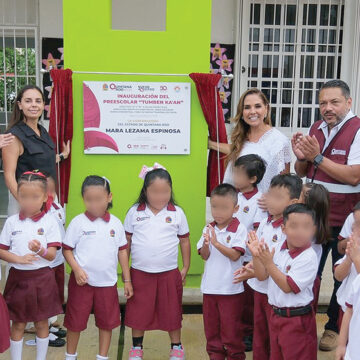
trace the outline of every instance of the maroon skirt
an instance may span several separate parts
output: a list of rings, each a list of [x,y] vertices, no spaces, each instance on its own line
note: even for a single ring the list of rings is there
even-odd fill
[[[63,263],[51,269],[54,271],[56,283],[57,284],[59,296],[61,304],[65,304],[64,295],[65,275],[65,268],[64,263]]]
[[[126,306],[125,319],[124,324],[131,328],[139,330],[154,330],[173,331],[181,328],[182,316],[182,297],[183,289],[181,275],[178,269],[168,271],[159,273],[149,273],[131,268],[131,276],[134,293],[133,297],[128,300]]]
[[[4,352],[9,348],[10,344],[10,320],[7,306],[1,294],[0,295],[0,353]]]
[[[44,267],[36,270],[20,270],[13,268],[10,269],[4,292],[4,298],[7,304],[9,310],[10,320],[17,322],[34,322],[41,321],[62,313],[62,305],[61,305],[57,286],[53,270],[48,267]]]

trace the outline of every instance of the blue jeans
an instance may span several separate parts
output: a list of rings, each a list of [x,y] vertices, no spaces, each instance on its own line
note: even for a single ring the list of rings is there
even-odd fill
[[[322,274],[328,255],[331,249],[332,263],[332,270],[335,264],[343,255],[339,254],[337,248],[338,240],[338,236],[341,230],[341,227],[331,227],[331,236],[332,238],[327,244],[323,245],[323,251],[318,270],[318,274],[321,279]],[[325,330],[330,330],[334,331],[338,333],[339,331],[338,324],[339,306],[337,302],[336,293],[342,282],[337,281],[333,276],[334,281],[334,285],[332,294],[330,302],[327,309],[328,321],[325,325]]]

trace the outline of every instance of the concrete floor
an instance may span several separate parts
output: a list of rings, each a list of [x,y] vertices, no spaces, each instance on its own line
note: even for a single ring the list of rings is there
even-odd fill
[[[208,359],[205,348],[205,339],[203,329],[202,314],[189,314],[184,316],[182,339],[188,360],[203,360]],[[158,331],[147,332],[144,341],[144,360],[168,360],[169,348],[169,339],[166,333]],[[93,316],[91,316],[87,330],[82,334],[78,349],[78,360],[88,360],[95,359],[97,352],[97,330],[95,326]],[[119,328],[114,331],[109,354],[110,359],[115,360],[127,360],[127,356],[131,343],[131,331],[127,327],[124,334]],[[48,355],[48,360],[64,360],[64,348],[49,348]],[[23,360],[31,360],[35,359],[36,348],[24,345]],[[318,351],[318,360],[334,360],[334,352],[322,352]],[[325,315],[317,314],[318,332],[318,337],[321,336],[325,319]],[[9,350],[5,353],[0,355],[0,360],[10,360]],[[252,353],[246,353],[246,359],[252,360]],[[34,336],[27,334],[25,340],[34,338]]]

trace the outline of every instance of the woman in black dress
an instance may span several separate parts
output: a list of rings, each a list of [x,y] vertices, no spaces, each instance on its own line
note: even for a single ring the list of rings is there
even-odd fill
[[[18,207],[16,199],[17,195],[17,180],[23,172],[38,169],[47,172],[56,180],[56,163],[62,161],[68,157],[70,150],[70,143],[64,144],[62,153],[56,154],[55,146],[47,131],[39,122],[45,106],[45,99],[41,89],[33,85],[28,85],[21,89],[16,98],[12,115],[7,131],[15,137],[11,144],[5,147],[2,151],[3,165],[5,181],[10,193],[9,197],[8,216],[18,212]]]

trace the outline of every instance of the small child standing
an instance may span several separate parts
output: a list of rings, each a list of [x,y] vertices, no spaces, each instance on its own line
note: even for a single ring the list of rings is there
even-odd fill
[[[346,310],[341,324],[341,328],[338,340],[338,345],[336,351],[335,360],[352,360],[359,359],[358,337],[360,332],[360,321],[359,323],[360,315],[360,275],[357,275],[351,285],[351,290],[346,300]],[[358,265],[360,262],[360,245],[358,241],[354,241],[351,236],[346,249],[347,256],[351,256],[352,261]]]
[[[212,191],[210,201],[212,214],[214,221],[203,229],[203,236],[199,241],[197,245],[198,252],[206,262],[201,284],[201,290],[203,294],[203,314],[205,333],[207,341],[207,351],[210,359],[226,360],[245,359],[244,348],[242,341],[243,328],[241,319],[244,307],[243,296],[244,288],[242,283],[233,284],[233,272],[242,265],[246,245],[247,233],[245,226],[233,215],[238,210],[236,189],[231,184],[221,184]]]
[[[129,352],[129,360],[139,360],[143,358],[143,338],[146,330],[161,330],[169,333],[171,343],[170,360],[186,359],[181,340],[182,306],[182,299],[183,287],[190,264],[190,251],[189,230],[186,218],[182,209],[175,205],[172,188],[172,182],[170,174],[164,168],[157,168],[146,172],[143,186],[136,204],[129,209],[124,222],[131,256],[131,274],[135,295],[128,301],[126,306],[125,325],[132,328],[133,345]],[[183,263],[183,268],[179,272],[178,265],[178,248],[180,244]]]
[[[44,211],[45,204],[47,200],[47,179],[41,172],[29,171],[21,175],[18,181],[17,197],[21,211],[7,219],[0,237],[0,258],[8,262],[10,269],[4,292],[4,298],[8,306],[10,317],[12,321],[10,347],[11,356],[12,360],[22,360],[23,333],[27,322],[34,322],[36,331],[37,360],[45,360],[49,342],[49,336],[48,317],[63,313],[53,272],[50,268],[51,261],[55,258],[57,248],[61,248],[61,235],[55,219]]]
[[[67,339],[66,360],[75,360],[77,356],[77,347],[81,331],[86,329],[89,316],[92,311],[94,312],[96,325],[99,329],[99,353],[96,357],[97,360],[108,360],[108,353],[113,329],[120,325],[120,313],[117,288],[117,267],[120,262],[124,277],[124,296],[129,299],[133,293],[128,265],[127,244],[124,229],[119,219],[107,212],[112,206],[112,194],[110,190],[110,184],[108,179],[93,175],[86,177],[82,185],[81,192],[84,201],[86,212],[75,217],[71,222],[67,230],[63,245],[65,258],[72,270],[68,286],[68,297],[64,325],[67,329]]]
[[[257,237],[264,240],[267,245],[271,249],[278,244],[282,244],[286,238],[281,226],[283,223],[283,213],[287,206],[295,203],[299,200],[302,189],[302,180],[296,175],[285,174],[276,176],[272,179],[266,199],[268,210],[270,215],[268,219],[262,220],[256,233]],[[254,278],[250,278],[247,283],[254,289],[254,325],[253,356],[254,360],[268,360],[270,357],[270,344],[269,323],[271,312],[271,308],[268,302],[268,279],[261,280]]]
[[[263,193],[259,191],[257,186],[263,178],[266,168],[264,161],[258,155],[252,154],[239,157],[234,164],[233,176],[235,188],[239,191],[238,196],[238,210],[235,215],[239,219],[240,223],[246,227],[247,231],[257,230],[261,221],[268,216],[267,212],[261,209],[258,204],[258,200],[262,197]],[[244,337],[245,351],[252,351],[254,319],[254,291],[245,280],[243,283],[244,289],[244,308],[247,310],[243,312],[242,321],[244,328]],[[252,259],[251,252],[247,248],[243,259],[245,267]]]
[[[282,229],[287,238],[283,243],[278,245],[270,250],[268,244],[261,240],[261,242],[253,232],[249,242],[253,255],[254,268],[256,277],[261,280],[269,279],[268,286],[268,297],[269,303],[272,308],[270,318],[270,360],[277,360],[293,359],[300,360],[317,359],[317,341],[315,313],[312,306],[313,296],[313,284],[318,271],[317,256],[311,245],[316,232],[315,215],[314,211],[303,204],[293,204],[285,209],[283,216],[284,222]]]

